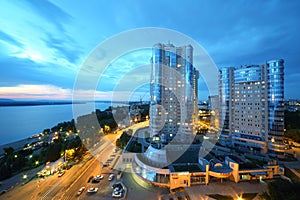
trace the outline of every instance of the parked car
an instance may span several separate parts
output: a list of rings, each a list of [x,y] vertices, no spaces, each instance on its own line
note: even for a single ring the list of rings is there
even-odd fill
[[[108,180],[111,181],[114,179],[114,174],[110,174]]]
[[[95,178],[99,180],[101,180],[105,177],[102,175],[96,175],[96,177]]]
[[[122,196],[122,192],[115,191],[113,192],[112,193],[112,197],[119,198],[123,197]]]
[[[97,186],[96,188],[91,187],[93,188],[89,188],[88,191],[88,193],[96,193],[98,190]]]
[[[92,183],[99,183],[101,181],[99,179],[95,178],[92,180]]]
[[[123,192],[123,188],[119,187],[115,187],[117,188],[114,188],[114,192]]]
[[[85,187],[82,187],[78,190],[77,195],[78,196],[82,194],[82,193],[85,189]]]
[[[112,188],[120,187],[123,188],[121,183],[116,183],[112,185]]]
[[[61,171],[58,173],[58,177],[60,177],[64,175],[65,171],[63,171],[65,170]]]
[[[90,176],[88,180],[88,183],[92,181],[94,177],[92,176]]]

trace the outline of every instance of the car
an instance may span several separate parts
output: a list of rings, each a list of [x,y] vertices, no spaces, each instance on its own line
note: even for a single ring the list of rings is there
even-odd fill
[[[94,176],[90,176],[88,180],[88,183],[92,181],[94,178]]]
[[[122,197],[122,192],[115,191],[113,192],[112,193],[112,197],[114,197],[118,198]]]
[[[101,180],[105,177],[102,175],[96,175],[96,177],[95,178],[99,180]]]
[[[95,178],[92,180],[92,183],[99,183],[101,181],[99,179]]]
[[[82,194],[82,193],[85,189],[85,187],[82,187],[78,190],[77,195],[78,196]]]
[[[58,173],[58,177],[60,177],[64,175],[65,171],[61,171]]]
[[[118,187],[123,188],[121,184],[122,183],[116,183],[112,185],[112,188],[114,188]]]
[[[91,187],[93,188],[89,188],[88,191],[88,193],[96,193],[98,190],[97,186],[96,188]]]
[[[110,174],[108,180],[111,181],[114,179],[114,174]]]
[[[114,187],[114,192],[123,192],[123,189],[120,187],[116,187],[115,189]]]

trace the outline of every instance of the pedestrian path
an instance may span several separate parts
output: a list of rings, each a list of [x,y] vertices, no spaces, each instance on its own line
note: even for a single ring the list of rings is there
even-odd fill
[[[296,170],[291,168],[287,168],[290,169],[300,180],[300,173]]]

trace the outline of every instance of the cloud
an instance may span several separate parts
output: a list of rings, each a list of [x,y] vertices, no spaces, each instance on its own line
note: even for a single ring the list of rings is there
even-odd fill
[[[12,36],[0,30],[0,40],[1,40],[15,46],[22,48],[23,46],[23,44],[17,40]]]
[[[138,100],[141,95],[144,95],[144,92],[140,91],[134,92],[136,91],[108,91],[86,90],[74,90],[53,85],[47,85],[25,84],[20,84],[15,86],[4,86],[0,87],[0,98],[19,99],[38,99],[43,100],[41,99],[52,100],[72,100],[70,99],[77,100],[111,100],[118,101],[122,100],[123,101]]]
[[[33,0],[24,0],[26,1],[21,1],[14,4],[7,3],[2,6],[13,9],[17,12],[13,16],[9,13],[3,14],[7,19],[4,24],[3,29],[4,27],[7,33],[0,32],[0,40],[2,38],[19,47],[23,47],[16,53],[10,54],[11,56],[26,57],[34,61],[49,62],[59,64],[63,67],[76,64],[82,59],[82,50],[83,48],[78,45],[78,39],[74,40],[73,37],[72,26],[74,26],[74,21],[72,16],[63,9],[53,3],[46,0],[45,1]],[[13,38],[9,35],[17,36]],[[32,52],[36,52],[34,56]],[[36,56],[38,53],[41,56]]]
[[[46,84],[46,85],[55,83],[55,85],[66,87],[72,87],[76,76],[76,71],[61,66],[54,63],[41,63],[35,62],[28,58],[9,57],[5,57],[2,59],[0,59],[1,72],[0,75],[0,86],[12,86],[22,84]]]
[[[65,32],[64,24],[67,23],[69,23],[71,21],[72,17],[62,9],[54,4],[46,0],[41,1],[39,0],[25,0],[24,3],[30,7],[36,14],[43,18],[48,22],[52,23],[57,29],[63,32]]]
[[[277,1],[258,1],[254,3],[246,1],[230,1],[225,4],[221,4],[217,1],[201,2],[195,1],[174,3],[170,1],[156,2],[147,1],[123,2],[118,4],[101,2],[75,3],[71,1],[54,2],[35,0],[26,0],[15,2],[0,2],[0,15],[1,21],[0,44],[4,44],[0,49],[0,64],[1,68],[0,79],[0,85],[37,84],[53,84],[63,87],[71,88],[75,79],[77,66],[87,53],[104,39],[102,35],[110,36],[132,28],[143,27],[164,27],[179,31],[193,38],[201,44],[211,56],[218,67],[229,66],[238,66],[246,64],[263,64],[267,59],[280,58],[285,58],[286,86],[286,92],[287,96],[299,94],[296,86],[299,79],[288,75],[300,72],[298,67],[300,40],[299,34],[300,28],[298,7],[300,3],[296,0],[288,3]],[[85,64],[82,71],[86,71],[82,84],[84,89],[88,90],[91,82],[97,82],[99,77],[102,76],[98,89],[105,92],[112,91],[115,85],[124,77],[124,91],[128,85],[139,79],[145,79],[149,75],[140,73],[134,74],[130,72],[136,67],[149,62],[150,57],[146,52],[118,58],[101,75],[99,71],[102,66],[100,61],[111,59],[106,52],[99,50],[94,62],[89,62]],[[118,51],[123,43],[118,43],[109,50]],[[167,8],[164,12],[152,12],[158,8]],[[125,42],[132,43],[136,41],[134,36]],[[167,43],[167,40],[157,42]],[[11,56],[8,60],[7,55]]]
[[[46,32],[47,37],[44,40],[45,44],[50,48],[54,49],[55,51],[55,55],[58,57],[63,57],[71,63],[76,63],[81,57],[83,53],[73,40],[68,37],[62,38],[56,37],[50,34],[47,34]]]
[[[71,95],[71,91],[70,89],[66,89],[51,85],[27,85],[19,84],[21,85],[5,87],[0,87],[0,97],[2,98],[23,99],[69,99]]]

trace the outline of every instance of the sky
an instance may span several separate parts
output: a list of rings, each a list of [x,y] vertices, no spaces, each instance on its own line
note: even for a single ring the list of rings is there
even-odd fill
[[[143,0],[118,1],[90,0],[86,1],[76,0],[52,0],[48,1],[38,0],[0,0],[0,98],[21,99],[72,99],[73,89],[83,64],[90,54],[99,45],[108,39],[125,31],[139,28],[150,27],[166,28],[181,32],[197,41],[207,52],[218,67],[238,66],[252,64],[262,64],[269,60],[281,58],[285,59],[285,99],[300,98],[300,91],[297,87],[300,83],[300,55],[300,22],[300,2],[296,0],[284,1],[215,1],[175,1]],[[149,64],[152,51],[144,50],[132,52],[113,60],[103,75],[95,91],[83,89],[79,92],[85,95],[95,95],[96,99],[110,100],[114,93],[114,89],[119,80],[136,67]],[[147,100],[148,85],[144,85],[140,88],[136,88],[137,93],[133,98],[143,97]],[[199,91],[199,99],[207,99],[208,93],[204,82],[200,80]],[[132,81],[147,78],[136,73]],[[125,93],[127,88],[123,88]]]

